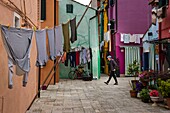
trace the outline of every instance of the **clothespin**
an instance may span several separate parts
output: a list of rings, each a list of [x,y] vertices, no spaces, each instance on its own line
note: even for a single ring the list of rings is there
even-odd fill
[[[45,29],[48,29],[48,26],[46,26]]]
[[[35,31],[38,29],[34,26],[32,29]]]
[[[10,28],[10,24],[8,22],[8,26],[7,24],[8,27],[8,31]]]

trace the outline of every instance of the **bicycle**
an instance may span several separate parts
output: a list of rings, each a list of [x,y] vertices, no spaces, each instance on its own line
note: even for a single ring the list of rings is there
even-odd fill
[[[85,67],[83,66],[78,66],[78,70],[77,68],[73,68],[73,70],[72,70],[68,73],[68,77],[73,80],[76,79],[80,79],[84,76],[87,76],[88,75],[86,71],[85,72],[83,68]]]

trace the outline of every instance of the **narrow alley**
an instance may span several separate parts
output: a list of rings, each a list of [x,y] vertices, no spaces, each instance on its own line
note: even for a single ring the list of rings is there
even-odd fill
[[[102,76],[100,80],[87,81],[63,79],[58,84],[49,86],[48,90],[42,91],[41,94],[41,98],[37,98],[34,102],[32,106],[29,111],[25,112],[28,113],[169,113],[169,110],[166,109],[162,107],[152,107],[152,103],[147,104],[142,102],[140,99],[134,98],[130,98],[130,96],[129,91],[130,87],[128,83],[131,78],[122,78],[124,77],[118,78],[119,84],[120,85],[112,85],[114,84],[114,80],[111,81],[109,85],[105,85],[104,82],[107,78],[109,76],[103,75]]]

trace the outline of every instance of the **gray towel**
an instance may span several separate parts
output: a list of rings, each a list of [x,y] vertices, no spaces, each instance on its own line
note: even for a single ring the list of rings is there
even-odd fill
[[[56,56],[55,54],[55,50],[54,47],[55,49],[54,36],[54,29],[47,29],[48,39],[50,52],[50,58],[51,60],[55,60]]]
[[[61,56],[63,52],[63,44],[62,39],[63,41],[63,35],[62,26],[60,25],[58,26],[56,26],[55,29],[55,55],[57,56]]]
[[[37,30],[36,33],[36,38],[37,50],[38,56],[37,54],[37,59],[36,66],[45,66],[48,60],[48,57],[46,47],[46,30],[45,29],[43,30]]]
[[[28,73],[30,69],[30,51],[32,39],[33,32],[34,31],[30,30],[15,28],[11,27],[9,28],[6,26],[1,25],[1,33],[4,44],[8,55],[9,60],[8,64],[9,70],[9,75],[8,73],[9,79],[9,85],[11,89],[13,84],[12,82],[13,70],[13,64],[16,65],[16,74],[19,75],[23,75],[28,76]],[[26,81],[28,80],[24,79],[28,77],[24,77],[23,83],[28,82]],[[24,84],[22,85],[26,86]]]

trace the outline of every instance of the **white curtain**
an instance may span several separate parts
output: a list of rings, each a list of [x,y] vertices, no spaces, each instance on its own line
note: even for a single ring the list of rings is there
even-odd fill
[[[127,69],[129,64],[132,64],[135,59],[140,65],[140,47],[125,47],[125,75],[127,76],[131,76],[127,74]]]
[[[149,68],[150,70],[154,70],[154,66],[155,62],[155,60],[154,62],[155,58],[154,53],[155,55],[154,45],[152,44],[151,43],[150,48],[149,61]]]

